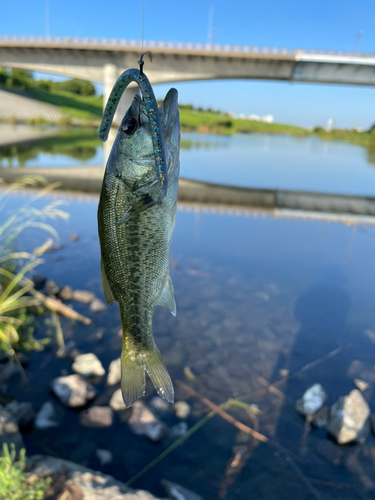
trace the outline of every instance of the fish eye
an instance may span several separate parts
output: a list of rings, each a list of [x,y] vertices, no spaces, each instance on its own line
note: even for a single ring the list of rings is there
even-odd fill
[[[130,135],[134,134],[138,127],[138,123],[136,119],[133,117],[128,117],[121,125],[121,129],[126,135]]]

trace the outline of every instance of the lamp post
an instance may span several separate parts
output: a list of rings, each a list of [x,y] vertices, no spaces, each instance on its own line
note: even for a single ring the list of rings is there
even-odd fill
[[[361,37],[361,36],[365,33],[361,30],[357,32],[355,36],[354,48],[353,51],[356,52],[357,50],[358,44]]]

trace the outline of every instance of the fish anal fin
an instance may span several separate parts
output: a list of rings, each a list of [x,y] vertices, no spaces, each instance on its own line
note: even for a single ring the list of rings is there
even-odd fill
[[[121,386],[123,399],[127,408],[131,406],[139,399],[144,396],[146,383],[145,376],[145,366],[143,360],[143,356],[131,351],[127,351],[123,348],[121,359]]]
[[[168,272],[168,274],[167,279],[166,279],[164,287],[158,302],[157,305],[159,305],[167,309],[174,316],[176,316],[176,306],[172,281],[170,276]]]
[[[105,272],[105,271],[102,259],[101,262],[101,266],[102,282],[104,294],[107,302],[110,306],[114,302],[114,298],[107,278]]]
[[[144,359],[145,368],[159,396],[163,398],[170,403],[174,403],[174,391],[172,382],[168,372],[164,364],[161,354],[155,346],[153,350],[147,352]]]

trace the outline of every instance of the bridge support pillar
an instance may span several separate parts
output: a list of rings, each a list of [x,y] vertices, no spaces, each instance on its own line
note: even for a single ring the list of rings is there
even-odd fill
[[[125,91],[118,105],[116,113],[112,123],[118,126],[121,122],[127,110],[130,106],[134,97],[138,90],[138,85],[132,83]],[[105,108],[109,96],[116,81],[120,74],[119,68],[113,64],[106,64],[103,68],[103,80],[104,84],[103,103],[103,108]],[[105,157],[105,161],[107,161],[114,140],[116,136],[117,130],[113,127],[110,132],[107,140],[104,144]]]

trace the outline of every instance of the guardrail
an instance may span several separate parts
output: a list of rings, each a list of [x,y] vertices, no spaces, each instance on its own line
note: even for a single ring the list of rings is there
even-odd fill
[[[366,53],[362,52],[327,50],[269,47],[242,45],[217,44],[179,42],[151,41],[144,41],[143,47],[151,48],[181,49],[203,51],[234,52],[287,55],[296,55],[307,54],[322,55],[375,58],[375,52]],[[112,46],[141,47],[143,43],[139,40],[131,39],[97,38],[73,37],[27,36],[18,35],[12,36],[4,35],[0,35],[0,42],[29,42],[35,44],[66,44],[97,45],[102,45],[108,47]]]

